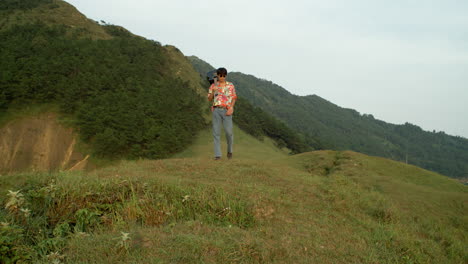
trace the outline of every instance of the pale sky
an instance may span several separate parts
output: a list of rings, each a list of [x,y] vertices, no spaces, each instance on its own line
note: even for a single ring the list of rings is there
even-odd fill
[[[133,33],[162,43],[176,46],[187,56],[194,55],[216,67],[225,67],[230,71],[237,71],[271,81],[297,95],[315,94],[342,107],[355,109],[362,114],[372,114],[375,118],[394,124],[409,122],[429,131],[435,130],[468,138],[468,0],[239,0],[225,1],[203,0],[67,0],[89,18],[125,27]]]

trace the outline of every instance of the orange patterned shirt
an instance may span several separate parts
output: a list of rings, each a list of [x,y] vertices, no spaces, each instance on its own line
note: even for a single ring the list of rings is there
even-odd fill
[[[214,83],[210,86],[208,95],[214,94],[213,105],[213,106],[218,107],[230,108],[232,104],[232,101],[237,98],[237,97],[234,85],[230,82],[226,82],[224,86],[219,85],[219,83]]]

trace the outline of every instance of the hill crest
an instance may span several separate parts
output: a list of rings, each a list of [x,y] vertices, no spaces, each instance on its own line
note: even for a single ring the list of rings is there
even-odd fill
[[[232,71],[227,78],[236,85],[237,92],[255,106],[274,116],[303,136],[311,148],[318,149],[351,150],[371,155],[384,157],[399,161],[406,161],[412,164],[453,177],[462,178],[468,178],[468,139],[447,135],[442,132],[432,132],[424,131],[418,126],[408,123],[401,125],[395,125],[376,119],[370,114],[361,114],[354,110],[340,107],[316,95],[302,96],[294,95],[282,87],[270,81],[257,78],[255,76]],[[194,56],[188,57],[201,75],[212,69],[211,65]]]

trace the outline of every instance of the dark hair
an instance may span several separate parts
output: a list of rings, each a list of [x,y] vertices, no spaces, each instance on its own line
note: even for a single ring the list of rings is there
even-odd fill
[[[217,72],[217,75],[225,75],[226,77],[227,73],[227,70],[224,68],[218,68],[216,72]]]

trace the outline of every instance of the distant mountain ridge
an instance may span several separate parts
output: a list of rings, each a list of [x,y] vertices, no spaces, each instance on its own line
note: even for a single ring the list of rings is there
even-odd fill
[[[342,108],[316,95],[302,96],[293,95],[284,88],[269,81],[238,72],[231,72],[228,77],[236,86],[238,93],[253,104],[283,121],[289,126],[303,135],[311,147],[318,149],[351,150],[371,155],[384,157],[406,162],[453,177],[462,178],[468,177],[468,139],[456,136],[451,136],[441,132],[436,133],[424,131],[418,126],[408,123],[401,125],[395,125],[376,119],[370,114],[363,115],[352,109]],[[213,68],[210,64],[194,56],[188,57],[201,76]]]

